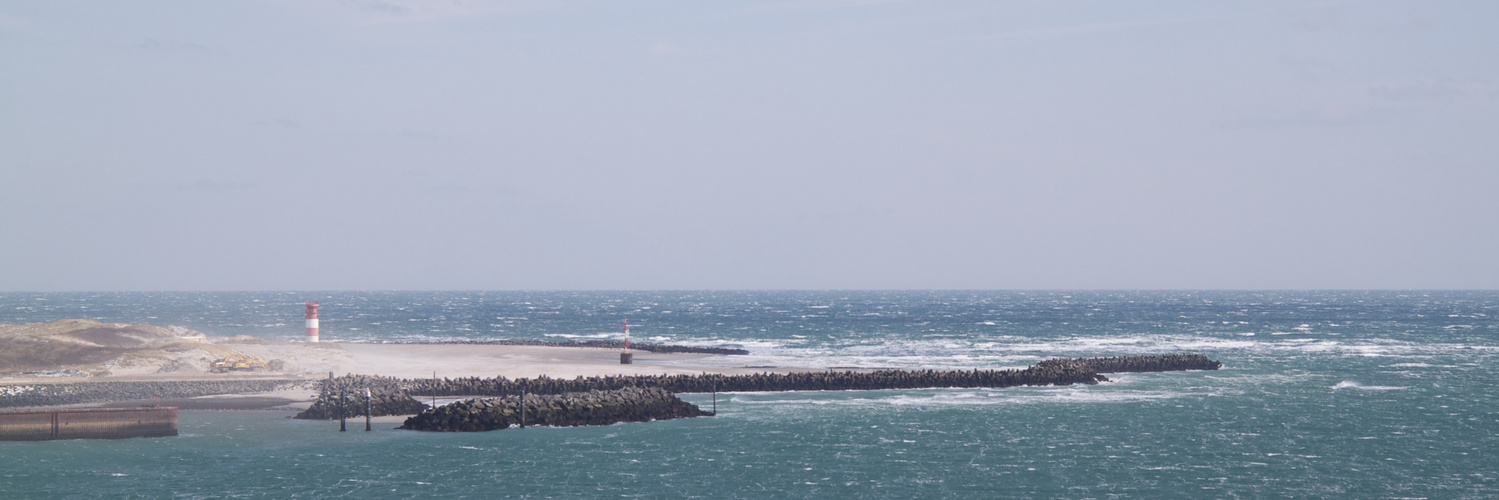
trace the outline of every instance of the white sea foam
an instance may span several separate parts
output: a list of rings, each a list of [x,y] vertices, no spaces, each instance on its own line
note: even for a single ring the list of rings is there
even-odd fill
[[[606,333],[582,334],[551,333],[543,335],[547,337],[554,337],[572,339],[611,339],[615,338],[622,339],[624,335],[620,332],[610,332]]]
[[[834,366],[869,368],[926,368],[969,369],[1022,368],[1049,357],[1066,357],[1157,354],[1164,352],[1197,352],[1215,356],[1233,356],[1234,351],[1278,356],[1293,353],[1324,356],[1355,357],[1416,357],[1478,351],[1485,354],[1494,350],[1493,346],[1474,346],[1458,344],[1421,344],[1395,339],[1255,338],[1242,336],[1222,337],[1182,335],[1127,335],[1113,337],[1083,336],[1041,339],[1007,336],[1000,338],[964,339],[872,339],[854,336],[856,340],[847,344],[820,344],[804,339],[733,341],[713,339],[675,341],[671,343],[702,346],[732,345],[750,350],[749,356],[731,356],[709,361],[723,366],[772,366],[782,368],[823,368]]]
[[[799,406],[834,407],[903,406],[983,406],[1025,404],[1117,403],[1162,400],[1187,396],[1187,392],[1122,390],[1093,386],[1066,386],[989,389],[939,389],[842,393],[837,394],[861,394],[853,397],[804,397],[810,395],[821,396],[831,394],[818,391],[807,392],[759,393],[735,393],[730,399],[733,403],[749,406]]]
[[[1366,386],[1357,382],[1344,380],[1331,387],[1333,390],[1346,389],[1351,389],[1369,391],[1386,391],[1407,389],[1410,387],[1396,386]]]
[[[1091,387],[1068,386],[1063,387],[1033,388],[1029,390],[1016,390],[1012,388],[996,390],[966,391],[953,391],[948,394],[936,394],[929,396],[898,396],[890,403],[897,405],[993,405],[1016,404],[1071,403],[1107,403],[1130,402],[1169,399],[1184,396],[1183,392],[1122,390],[1100,387]]]
[[[726,339],[681,339],[670,342],[677,345],[700,347],[739,347],[753,351],[759,349],[772,349],[784,347],[796,340],[794,339],[780,340],[762,339],[730,340]]]

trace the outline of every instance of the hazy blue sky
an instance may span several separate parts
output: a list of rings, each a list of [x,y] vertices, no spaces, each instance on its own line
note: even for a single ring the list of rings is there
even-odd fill
[[[0,290],[1062,288],[1499,288],[1499,2],[923,2],[879,1],[737,2],[445,2],[441,1],[85,2],[13,0],[0,6]]]

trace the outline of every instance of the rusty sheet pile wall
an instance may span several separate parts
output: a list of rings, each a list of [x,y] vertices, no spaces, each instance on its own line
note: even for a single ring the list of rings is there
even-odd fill
[[[0,412],[0,441],[24,441],[66,439],[113,439],[137,437],[177,436],[177,407],[165,408],[76,409]]]

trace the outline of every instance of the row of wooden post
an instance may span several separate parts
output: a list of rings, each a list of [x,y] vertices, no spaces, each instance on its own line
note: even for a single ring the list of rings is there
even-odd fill
[[[340,432],[346,432],[346,415],[347,411],[346,402],[346,391],[340,391]],[[366,388],[366,426],[365,431],[372,431],[372,397],[370,389]]]

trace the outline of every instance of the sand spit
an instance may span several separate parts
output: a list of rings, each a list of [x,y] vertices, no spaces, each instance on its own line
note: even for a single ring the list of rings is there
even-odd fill
[[[316,343],[264,340],[249,336],[211,337],[185,328],[135,324],[110,324],[78,319],[23,325],[0,325],[0,383],[34,382],[47,384],[105,380],[222,380],[228,378],[326,378],[328,374],[366,373],[409,378],[440,376],[469,377],[534,377],[542,375],[557,377],[693,373],[740,373],[751,369],[714,368],[699,360],[721,359],[724,355],[686,352],[637,352],[634,365],[619,365],[616,351],[595,347],[574,347],[512,343],[450,343],[432,344]],[[235,354],[248,355],[267,362],[279,359],[282,371],[265,373],[209,373],[211,361]]]
[[[612,349],[622,349],[626,346],[623,341],[609,340],[574,340],[556,341],[521,339],[511,339],[507,340],[453,340],[426,342],[400,342],[404,343],[439,344],[492,345],[518,345],[560,347],[578,347]],[[750,351],[743,349],[718,347],[690,346],[635,342],[628,346],[634,351],[643,351],[657,353],[687,353],[733,355],[747,355]]]
[[[315,382],[334,374],[364,373],[406,378],[455,377],[577,377],[760,372],[764,369],[722,367],[723,354],[637,352],[634,365],[619,365],[617,351],[595,347],[566,347],[493,343],[397,344],[274,341],[247,336],[216,337],[179,327],[132,324],[109,324],[79,319],[24,325],[0,325],[0,407],[77,405],[84,404],[155,404],[158,391],[163,393],[161,403],[188,409],[308,408],[318,395]],[[248,355],[284,367],[278,372],[209,373],[210,362],[234,354]]]

